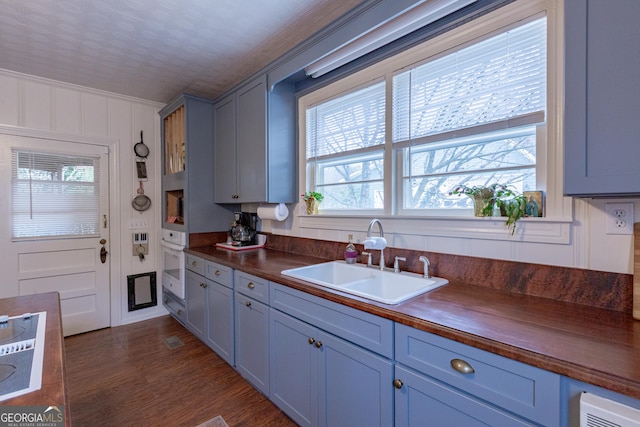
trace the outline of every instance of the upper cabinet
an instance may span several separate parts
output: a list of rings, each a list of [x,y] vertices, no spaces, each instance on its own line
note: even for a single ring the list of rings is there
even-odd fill
[[[215,154],[214,181],[215,202],[220,203],[241,203],[280,202],[287,203],[296,201],[296,190],[295,97],[293,85],[284,82],[277,85],[270,92],[267,87],[266,76],[262,75],[244,85],[234,92],[218,101],[214,107]]]
[[[640,120],[638,114],[640,110],[640,85],[638,81],[640,74],[640,3],[636,0],[565,0],[565,126],[564,194],[575,196],[611,196],[640,195]]]
[[[182,94],[160,111],[162,143],[162,206],[163,228],[191,233],[217,231],[225,231],[233,218],[232,213],[214,203],[212,191],[213,183],[213,102],[205,99]]]

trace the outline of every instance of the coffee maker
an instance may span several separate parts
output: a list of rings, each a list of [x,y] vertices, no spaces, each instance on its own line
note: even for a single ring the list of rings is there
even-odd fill
[[[232,246],[248,246],[256,244],[256,230],[257,214],[244,212],[234,212],[235,219],[231,225],[228,233]]]

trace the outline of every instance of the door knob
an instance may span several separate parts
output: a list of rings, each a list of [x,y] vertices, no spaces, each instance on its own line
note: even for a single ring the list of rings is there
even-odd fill
[[[106,262],[106,259],[108,252],[105,247],[104,245],[105,245],[107,241],[105,239],[101,239],[99,243],[103,246],[102,247],[100,250],[100,259],[103,264]]]

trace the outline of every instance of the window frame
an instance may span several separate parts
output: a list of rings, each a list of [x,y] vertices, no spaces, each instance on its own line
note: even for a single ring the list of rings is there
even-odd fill
[[[517,0],[487,14],[398,54],[300,97],[298,101],[299,122],[300,160],[306,166],[305,151],[305,116],[307,107],[324,101],[382,77],[386,80],[387,100],[391,99],[391,80],[395,74],[414,67],[436,56],[506,30],[521,23],[535,19],[543,15],[547,15],[547,106],[544,124],[538,127],[536,180],[538,189],[545,191],[545,218],[522,218],[524,227],[519,227],[525,241],[569,243],[570,224],[573,216],[572,198],[564,197],[562,192],[563,168],[563,64],[563,5],[551,0]],[[397,181],[401,178],[401,156],[394,152],[391,141],[391,103],[387,101],[385,159],[385,212],[372,212],[378,217],[387,221],[419,219],[419,224],[413,224],[410,228],[429,235],[434,234],[449,237],[476,237],[502,240],[510,237],[497,228],[504,222],[498,218],[474,218],[470,212],[456,213],[448,209],[427,215],[401,211],[402,187]],[[319,216],[301,218],[300,223],[301,228],[335,228],[337,219],[356,218],[368,212],[321,211]],[[306,168],[300,168],[299,184],[302,192],[313,182],[307,178]]]

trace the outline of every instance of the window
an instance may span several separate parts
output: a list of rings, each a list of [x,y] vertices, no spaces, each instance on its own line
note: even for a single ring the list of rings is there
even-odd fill
[[[453,188],[461,184],[472,186],[497,182],[513,185],[519,191],[539,190],[547,181],[544,166],[538,162],[538,152],[545,152],[547,103],[547,20],[545,13],[529,11],[500,25],[493,22],[484,29],[456,33],[454,41],[443,41],[446,35],[431,45],[430,41],[410,52],[382,62],[361,73],[374,81],[356,90],[351,87],[357,80],[348,78],[300,98],[306,117],[306,187],[326,195],[320,210],[350,212],[378,210],[385,214],[424,214],[454,214],[453,208],[471,209],[470,198],[448,195]],[[415,52],[425,52],[420,59]]]
[[[12,150],[12,238],[56,237],[69,236],[90,236],[99,234],[99,206],[98,159],[87,157],[78,157],[28,151]]]
[[[385,117],[385,82],[379,82],[372,85],[310,108],[306,111],[307,133],[307,175],[314,178],[313,187],[324,195],[322,209],[348,210],[359,209],[382,209],[384,205],[383,183],[384,179]]]
[[[393,77],[393,146],[402,150],[402,200],[404,209],[424,209],[468,207],[471,199],[447,196],[450,190],[460,184],[472,185],[489,185],[496,182],[509,184],[521,191],[536,190],[536,124],[543,122],[546,100],[546,18],[540,18],[441,57]]]

